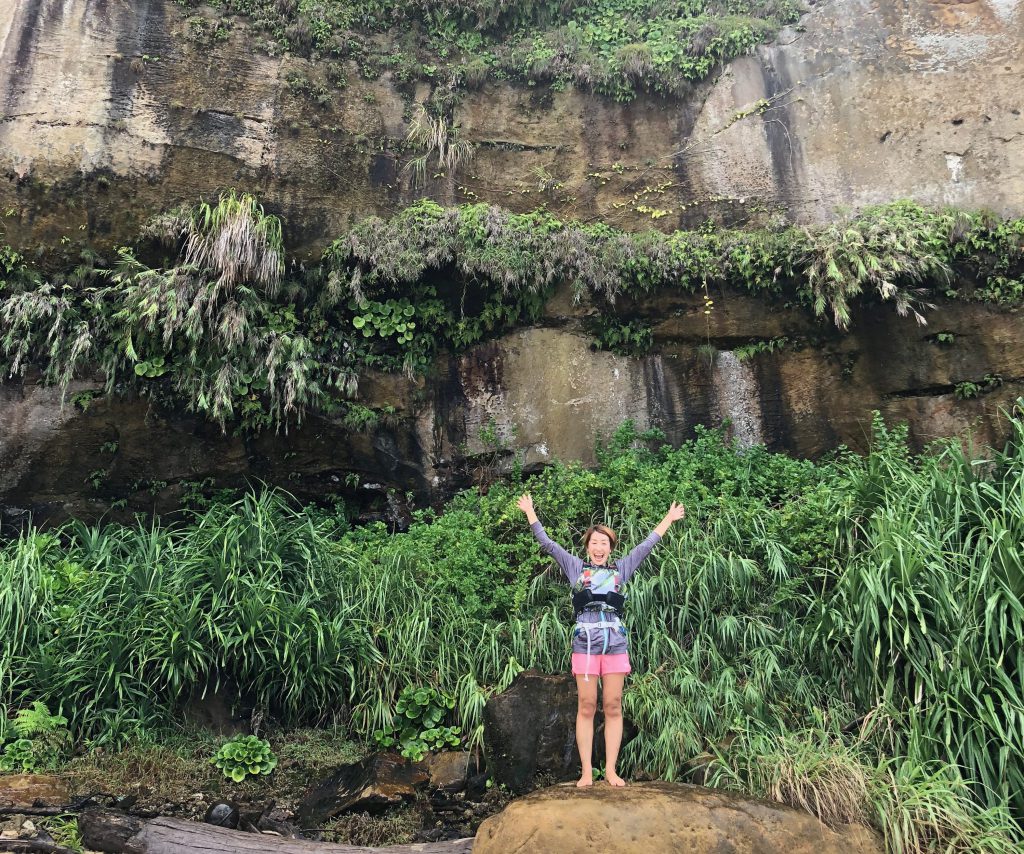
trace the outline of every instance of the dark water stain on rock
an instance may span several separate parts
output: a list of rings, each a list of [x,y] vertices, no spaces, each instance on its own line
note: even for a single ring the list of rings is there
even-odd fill
[[[24,92],[26,78],[30,77],[36,48],[41,30],[41,22],[44,10],[44,0],[28,0],[22,3],[22,15],[16,15],[12,30],[16,30],[18,34],[12,51],[5,46],[2,59],[13,53],[12,57],[5,62],[12,70],[7,83],[7,90],[4,96],[5,112],[10,113],[15,111]]]
[[[765,94],[772,107],[762,112],[761,116],[768,146],[778,195],[781,199],[798,198],[802,183],[801,178],[802,149],[790,113],[790,108],[785,99],[793,88],[793,82],[784,63],[785,57],[783,53],[774,48],[765,48],[760,51],[761,69]]]

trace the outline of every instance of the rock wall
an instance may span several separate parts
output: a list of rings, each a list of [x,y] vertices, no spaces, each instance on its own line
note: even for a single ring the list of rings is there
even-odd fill
[[[491,477],[516,458],[532,466],[555,458],[591,460],[595,435],[609,433],[626,418],[662,427],[674,442],[727,418],[738,440],[810,456],[843,443],[863,447],[873,409],[910,424],[916,444],[971,428],[980,442],[1000,441],[998,411],[1020,395],[1024,366],[1018,314],[972,305],[943,305],[925,330],[881,310],[859,319],[846,337],[791,310],[736,294],[720,294],[708,320],[698,299],[665,297],[628,308],[655,327],[655,354],[639,360],[593,351],[568,294],[552,302],[544,323],[438,362],[429,379],[365,376],[360,402],[395,410],[370,433],[353,434],[336,421],[315,417],[281,435],[234,437],[187,413],[162,411],[146,400],[92,399],[101,380],[79,381],[66,397],[27,380],[0,386],[0,500],[13,515],[32,509],[42,517],[96,516],[127,496],[126,512],[173,506],[190,483],[278,482],[305,498],[337,493],[374,497],[398,520],[402,494],[434,500],[457,486]],[[475,159],[456,174],[433,180],[425,191],[445,203],[481,199],[521,210],[544,205],[560,214],[632,228],[681,226],[712,215],[730,221],[827,220],[837,210],[902,197],[1016,214],[1024,213],[1024,0],[978,0],[974,2],[835,0],[814,6],[801,22],[678,102],[648,98],[622,105],[579,91],[549,92],[495,84],[467,95],[456,113],[465,137],[477,144]],[[428,86],[364,80],[350,67],[343,88],[306,60],[263,54],[239,26],[225,43],[201,48],[185,38],[185,10],[168,0],[12,0],[0,5],[0,213],[4,239],[20,247],[107,246],[133,239],[150,214],[230,186],[255,192],[285,221],[287,243],[299,256],[314,253],[356,217],[401,208],[421,194],[401,166],[412,107],[429,96]],[[786,337],[787,347],[743,361],[738,346]],[[960,401],[955,384],[987,378],[988,394]],[[313,104],[302,81],[326,87],[328,103]],[[955,335],[950,346],[928,337],[941,330]]]
[[[344,88],[325,77],[323,68],[289,56],[270,57],[238,26],[227,42],[203,48],[186,39],[185,16],[194,13],[166,0],[114,4],[106,0],[10,0],[0,6],[0,207],[6,239],[20,246],[123,242],[135,238],[139,224],[154,212],[232,186],[258,193],[286,222],[289,243],[299,255],[314,252],[356,217],[397,209],[425,192],[443,202],[483,200],[522,210],[544,205],[566,217],[601,218],[626,228],[679,226],[715,215],[732,222],[780,215],[803,222],[830,219],[838,207],[856,207],[900,197],[1018,214],[1024,211],[1024,3],[1019,0],[911,0],[898,4],[869,0],[844,0],[815,4],[801,22],[678,102],[647,98],[625,105],[579,91],[555,92],[495,85],[467,94],[455,117],[478,150],[471,164],[420,189],[412,187],[403,146],[414,104],[429,96],[429,84],[398,86],[387,78],[367,82],[348,66]],[[325,87],[330,102],[320,106],[301,91],[304,80]]]
[[[196,485],[239,486],[248,481],[277,484],[308,500],[343,494],[401,524],[409,492],[417,503],[440,499],[460,486],[487,481],[517,462],[529,468],[558,459],[592,462],[596,438],[609,435],[627,418],[663,429],[674,443],[693,435],[695,426],[731,422],[730,433],[741,445],[757,443],[802,456],[818,456],[842,443],[863,450],[869,437],[872,410],[879,409],[889,422],[908,422],[916,447],[942,436],[970,433],[979,444],[1000,444],[1005,437],[1001,416],[1024,391],[1024,347],[1018,314],[974,304],[947,303],[930,314],[927,328],[878,308],[844,336],[801,312],[737,294],[716,294],[713,314],[706,318],[702,298],[686,295],[632,307],[654,325],[655,352],[644,358],[630,358],[593,350],[568,292],[552,302],[542,325],[518,331],[457,356],[441,356],[428,377],[411,381],[400,375],[371,375],[362,380],[358,397],[364,405],[395,408],[368,433],[351,433],[340,421],[315,415],[286,432],[248,437],[222,434],[217,426],[188,413],[163,411],[146,400],[95,398],[82,410],[83,392],[102,387],[99,378],[75,384],[62,405],[60,392],[27,381],[0,385],[0,500],[12,522],[29,510],[39,518],[97,517],[125,498],[124,513],[171,508]],[[955,384],[969,380],[984,386],[984,377],[994,377],[990,391],[968,400],[956,396]],[[782,348],[741,359],[741,344],[786,340]],[[948,345],[934,340],[939,331],[954,336]]]

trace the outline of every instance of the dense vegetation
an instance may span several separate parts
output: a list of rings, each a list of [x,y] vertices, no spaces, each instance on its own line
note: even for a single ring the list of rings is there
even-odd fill
[[[624,701],[641,734],[625,750],[630,772],[680,780],[696,762],[714,783],[781,797],[835,822],[864,818],[883,828],[893,850],[1010,851],[1024,791],[1024,606],[1024,422],[1017,416],[1008,448],[982,464],[952,441],[919,458],[907,453],[904,431],[877,425],[873,448],[865,458],[840,451],[827,462],[798,461],[757,448],[739,453],[711,431],[675,450],[625,425],[601,450],[598,469],[556,464],[535,477],[460,494],[440,513],[421,511],[406,534],[391,534],[382,524],[348,530],[343,518],[266,493],[197,509],[176,521],[141,521],[135,526],[73,524],[50,532],[31,529],[0,549],[0,697],[14,708],[44,700],[94,744],[125,742],[169,723],[188,695],[218,683],[285,725],[322,719],[323,710],[345,708],[352,727],[364,736],[390,727],[395,701],[410,685],[435,688],[456,700],[450,720],[478,744],[483,703],[525,666],[560,672],[566,665],[570,622],[566,592],[533,541],[513,499],[528,487],[553,537],[571,545],[595,517],[617,525],[627,546],[641,540],[674,497],[689,505],[688,521],[675,528],[631,587],[627,612],[636,671]]]
[[[425,200],[388,220],[369,218],[330,245],[318,267],[286,270],[281,225],[250,196],[230,193],[214,204],[176,210],[153,220],[138,248],[121,248],[113,260],[85,252],[74,270],[45,274],[10,249],[0,253],[0,370],[7,377],[36,366],[46,381],[61,385],[99,366],[109,391],[128,389],[198,411],[221,423],[255,429],[280,425],[310,408],[366,424],[376,415],[345,402],[355,393],[359,371],[371,367],[415,373],[426,370],[440,349],[458,350],[515,326],[536,320],[557,284],[568,283],[578,298],[600,308],[596,344],[634,353],[652,345],[651,331],[616,307],[660,290],[703,294],[709,314],[712,288],[745,291],[803,306],[841,330],[849,327],[855,302],[871,308],[888,301],[899,313],[925,314],[930,299],[961,298],[1016,304],[1024,294],[1024,219],[1011,220],[947,209],[934,211],[905,201],[877,207],[824,227],[739,230],[710,227],[695,231],[626,233],[603,225],[560,221],[547,212],[516,214],[483,204],[447,209]],[[172,258],[154,267],[141,259],[169,251]]]
[[[627,101],[643,91],[676,94],[737,55],[772,37],[781,26],[798,21],[801,5],[793,0],[593,0],[509,2],[505,0],[401,0],[387,4],[376,0],[208,0],[221,16],[195,15],[188,19],[188,32],[194,40],[206,44],[229,37],[233,14],[243,15],[268,36],[267,51],[290,50],[331,61],[355,61],[367,78],[389,72],[399,81],[430,79],[450,95],[490,79],[514,79],[560,89],[572,83]],[[192,0],[178,0],[184,6],[199,5]]]

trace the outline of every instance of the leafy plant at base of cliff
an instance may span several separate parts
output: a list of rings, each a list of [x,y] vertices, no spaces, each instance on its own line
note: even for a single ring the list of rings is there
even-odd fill
[[[454,698],[453,721],[477,747],[485,701],[526,667],[561,673],[567,662],[572,621],[566,587],[529,532],[514,499],[529,490],[551,536],[579,554],[581,533],[596,520],[617,528],[624,551],[643,540],[673,499],[689,508],[628,585],[626,619],[635,673],[623,704],[639,735],[623,748],[622,767],[668,779],[685,779],[689,761],[720,753],[744,790],[778,784],[796,802],[845,784],[847,764],[833,762],[828,753],[848,749],[863,757],[871,780],[895,781],[891,797],[869,785],[869,817],[892,840],[927,839],[929,820],[944,841],[950,824],[981,829],[996,851],[1020,841],[1017,829],[999,830],[1007,806],[1024,813],[1024,744],[1016,727],[1024,662],[1019,543],[1024,536],[1024,425],[1015,417],[1006,449],[988,452],[983,466],[955,440],[915,456],[906,447],[906,428],[876,425],[872,447],[864,457],[841,451],[817,463],[730,445],[719,431],[703,431],[677,449],[628,423],[600,445],[596,468],[554,463],[531,478],[460,493],[443,510],[418,511],[404,534],[377,523],[343,532],[326,514],[297,508],[278,492],[249,495],[182,520],[129,526],[72,524],[49,534],[31,528],[0,547],[0,700],[17,704],[26,697],[65,698],[64,712],[80,732],[116,744],[126,731],[169,718],[184,699],[214,678],[250,689],[253,704],[285,721],[311,720],[344,702],[358,732],[390,731],[397,699],[406,687],[427,685]],[[751,733],[815,733],[808,749],[792,742],[754,747],[773,762],[744,771],[741,740]],[[888,722],[871,737],[859,737],[864,720],[882,710]],[[935,762],[951,766],[948,777],[934,778]],[[870,771],[892,758],[892,774]],[[965,812],[954,814],[951,792]]]
[[[969,788],[955,766],[925,762],[906,756],[878,759],[869,741],[894,722],[880,710],[852,740],[832,720],[822,721],[816,727],[798,731],[772,731],[757,726],[742,728],[729,744],[707,756],[703,768],[706,786],[757,795],[809,812],[833,829],[852,824],[872,824],[883,833],[887,851],[915,853],[940,850],[958,854],[1009,854],[1018,849],[1013,840],[1017,831],[1010,813],[1004,808],[983,808],[969,796]]]
[[[238,735],[222,745],[215,756],[210,759],[210,763],[218,768],[225,777],[237,783],[243,782],[248,776],[269,775],[277,765],[277,757],[273,754],[269,742],[254,735]]]
[[[16,737],[5,745],[0,758],[0,772],[35,773],[55,770],[61,762],[69,744],[68,720],[60,715],[51,715],[45,703],[36,700],[27,708],[20,709],[8,726]]]
[[[455,699],[430,687],[406,686],[399,695],[395,708],[395,717],[389,730],[378,729],[373,734],[375,742],[382,747],[398,746],[402,756],[419,762],[427,752],[458,746],[461,742],[461,728],[457,726],[440,726],[441,722],[455,707]]]

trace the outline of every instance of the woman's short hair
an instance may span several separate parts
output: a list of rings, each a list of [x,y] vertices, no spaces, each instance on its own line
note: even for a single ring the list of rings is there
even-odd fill
[[[601,533],[608,537],[611,547],[614,548],[617,541],[617,537],[615,533],[610,527],[601,524],[597,524],[590,527],[585,533],[583,537],[583,542],[584,548],[588,547],[591,536],[595,533]]]

